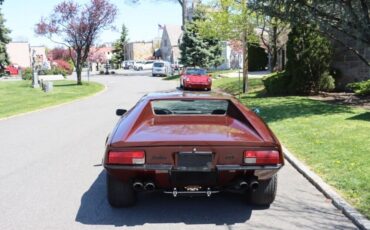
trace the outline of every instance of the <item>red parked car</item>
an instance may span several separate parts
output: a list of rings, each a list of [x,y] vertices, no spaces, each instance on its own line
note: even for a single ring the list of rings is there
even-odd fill
[[[8,66],[5,68],[5,72],[10,75],[18,75],[19,73],[18,68],[17,68],[13,66]]]
[[[212,79],[210,75],[207,75],[207,71],[205,69],[199,68],[191,68],[189,67],[185,69],[180,77],[180,88],[185,89],[183,90],[192,89],[196,89],[211,90],[212,83]]]
[[[218,94],[200,93],[193,93],[178,91],[167,93],[155,93],[146,95],[129,111],[118,109],[115,113],[121,117],[113,131],[107,138],[103,164],[107,172],[107,194],[109,203],[115,207],[121,207],[134,205],[139,192],[160,191],[174,196],[187,195],[200,195],[209,196],[224,191],[235,192],[247,197],[252,204],[263,205],[269,205],[274,201],[277,187],[277,172],[284,164],[284,159],[281,147],[277,138],[262,120],[252,111],[245,107],[235,98]]]

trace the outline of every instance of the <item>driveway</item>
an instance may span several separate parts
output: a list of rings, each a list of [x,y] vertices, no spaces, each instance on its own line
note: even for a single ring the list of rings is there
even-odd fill
[[[176,198],[161,194],[141,194],[138,205],[129,209],[112,209],[106,200],[105,173],[100,165],[104,149],[104,140],[118,119],[115,115],[115,108],[131,108],[143,94],[153,91],[174,89],[177,85],[177,81],[163,81],[159,78],[144,76],[114,76],[94,76],[90,79],[104,83],[109,88],[103,93],[84,100],[18,117],[0,121],[0,157],[1,161],[0,174],[0,229],[114,229],[118,227],[125,229],[276,229],[355,229],[354,225],[319,192],[288,164],[280,171],[277,199],[268,210],[246,204],[237,195],[223,194],[207,198]]]

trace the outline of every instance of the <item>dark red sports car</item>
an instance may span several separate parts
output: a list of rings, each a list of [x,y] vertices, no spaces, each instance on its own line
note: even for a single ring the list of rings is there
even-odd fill
[[[154,93],[146,95],[130,111],[120,109],[115,112],[121,117],[106,143],[106,150],[103,163],[107,173],[107,179],[108,199],[110,204],[116,208],[135,204],[137,193],[147,191],[161,191],[174,196],[185,195],[203,195],[207,196],[224,191],[237,192],[247,197],[252,204],[269,205],[274,201],[277,187],[277,172],[284,164],[284,159],[279,141],[263,121],[252,111],[245,107],[237,100],[231,96],[216,94],[175,91],[166,93]]]
[[[183,90],[194,89],[211,90],[212,84],[212,80],[211,76],[207,75],[207,71],[205,69],[199,68],[194,68],[188,67],[187,69],[186,67],[180,77],[180,88],[185,89]]]

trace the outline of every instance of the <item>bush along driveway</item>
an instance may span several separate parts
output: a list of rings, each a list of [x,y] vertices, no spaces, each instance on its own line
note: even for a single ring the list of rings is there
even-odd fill
[[[104,86],[98,83],[89,82],[82,85],[76,85],[76,81],[54,81],[54,87],[53,92],[45,93],[40,89],[35,89],[31,87],[31,81],[17,81],[5,82],[7,81],[0,82],[0,119],[14,115],[31,111],[67,102],[94,94],[104,89]]]
[[[261,80],[257,79],[249,80],[250,93],[245,95],[240,95],[241,102],[251,108],[259,108],[261,117],[268,123],[283,144],[301,160],[306,163],[309,167],[337,190],[353,205],[368,218],[370,217],[370,111],[364,109],[356,108],[340,105],[330,104],[320,101],[312,100],[306,97],[265,97],[263,93],[263,86]],[[232,94],[236,95],[238,91],[238,79],[221,79],[214,82],[216,87]]]

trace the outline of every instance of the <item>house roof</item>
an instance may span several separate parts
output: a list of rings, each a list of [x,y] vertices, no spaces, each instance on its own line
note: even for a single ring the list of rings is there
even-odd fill
[[[178,41],[182,34],[182,31],[181,26],[177,25],[165,25],[165,28],[167,32],[170,42],[171,46],[175,46],[178,45]]]

